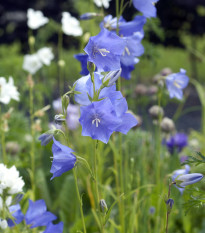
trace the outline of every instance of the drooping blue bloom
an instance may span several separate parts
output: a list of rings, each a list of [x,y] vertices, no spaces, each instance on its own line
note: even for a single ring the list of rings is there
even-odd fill
[[[68,147],[64,145],[63,145],[59,142],[53,137],[53,143],[52,147],[53,159],[52,166],[50,172],[53,173],[51,180],[56,177],[60,176],[64,173],[72,169],[75,165],[76,161],[76,156],[71,152],[75,152],[73,150]]]
[[[136,64],[136,57],[137,57],[141,56],[144,52],[144,48],[142,44],[141,45],[141,41],[143,37],[140,33],[138,33],[134,35],[129,37],[123,37],[124,41],[125,39],[126,46],[125,44],[125,49],[121,57],[121,63],[125,66],[131,66],[135,64]]]
[[[180,152],[181,152],[184,147],[187,146],[188,142],[188,138],[186,134],[182,133],[176,133],[175,135],[170,138],[166,141],[166,145],[170,153],[173,154],[175,151],[179,153]]]
[[[111,32],[106,29],[102,29],[100,33],[96,36],[90,38],[88,43],[84,50],[88,55],[88,61],[93,62],[97,67],[98,71],[109,71],[118,70],[121,68],[120,65],[120,58],[124,50],[125,44],[124,40],[115,34]]]
[[[38,200],[34,202],[33,201],[29,199],[29,207],[25,215],[25,220],[27,225],[31,225],[30,229],[31,228],[33,228],[42,226],[46,226],[51,222],[57,218],[55,215],[48,211],[44,200]]]
[[[79,62],[80,60],[82,70],[81,70],[80,74],[83,75],[88,75],[89,73],[88,69],[87,68],[88,55],[86,54],[81,53],[79,54],[74,55],[74,59],[75,57]]]
[[[172,177],[172,181],[175,182],[175,179],[180,175],[184,175],[189,173],[190,171],[190,166],[189,165],[185,165],[185,169],[179,169],[174,171]],[[179,190],[181,194],[183,194],[184,188],[180,187],[179,187],[175,185],[175,187]]]
[[[38,136],[40,137],[37,139],[41,141],[41,145],[44,146],[45,146],[51,141],[52,141],[54,131],[52,130],[51,130],[47,131],[48,132],[41,134],[43,135]]]
[[[156,17],[156,13],[157,13],[156,9],[155,4],[158,0],[133,0],[133,4],[136,9],[143,13],[144,16],[148,18],[152,17]]]
[[[166,85],[171,99],[175,97],[180,100],[183,98],[183,89],[188,85],[189,79],[187,75],[186,77],[186,70],[182,69],[181,68],[179,73],[175,73],[171,74],[166,77]]]
[[[90,75],[86,75],[88,76],[84,76],[79,79],[74,83],[75,87],[75,91],[77,91],[81,93],[82,94],[75,94],[75,96],[74,97],[76,102],[81,105],[89,105],[91,102],[88,97],[88,95],[93,98],[93,83],[92,83]],[[100,92],[99,99],[105,98],[108,94],[109,93],[116,90],[116,86],[115,85],[111,85],[113,86],[102,88],[104,89]],[[96,91],[99,90],[102,84],[102,82],[103,76],[100,74],[95,72],[94,74],[95,84],[95,89]]]
[[[63,222],[61,222],[57,224],[49,223],[46,229],[43,233],[62,233],[63,231]]]
[[[11,219],[9,219],[7,220],[9,228],[10,227],[14,227],[16,223],[17,224],[18,224],[23,221],[24,217],[23,213],[21,212],[21,208],[19,204],[15,204],[17,205],[13,205],[9,207],[9,210],[13,217],[15,218],[14,221]]]
[[[119,29],[119,35],[122,36],[129,37],[127,36],[132,36],[135,34],[133,33],[139,32],[142,34],[144,34],[143,29],[143,27],[146,22],[146,17],[142,16],[136,16],[133,20],[128,22],[121,16],[118,23]],[[107,17],[106,15],[100,25],[101,28],[104,28],[103,27],[113,32],[114,33],[116,33],[117,25],[117,17],[113,18],[112,15],[108,15]]]
[[[98,102],[94,102],[87,106],[83,106],[80,108],[81,112],[81,116],[79,120],[81,125],[82,125],[82,135],[85,136],[89,136],[93,139],[96,139],[106,143],[108,142],[111,135],[116,129],[120,123],[120,119],[117,118],[114,111],[113,106],[111,102],[108,98],[105,99]]]
[[[204,176],[200,173],[191,173],[193,174],[189,174],[181,175],[175,179],[176,184],[180,186],[181,187],[185,187],[185,186],[193,184],[200,181]]]

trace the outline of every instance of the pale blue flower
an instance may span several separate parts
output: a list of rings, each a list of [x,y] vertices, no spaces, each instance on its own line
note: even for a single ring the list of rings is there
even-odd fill
[[[183,89],[188,85],[189,79],[187,75],[186,74],[186,70],[182,69],[181,68],[179,73],[175,73],[171,74],[166,77],[166,85],[171,99],[175,97],[180,100],[183,98]]]

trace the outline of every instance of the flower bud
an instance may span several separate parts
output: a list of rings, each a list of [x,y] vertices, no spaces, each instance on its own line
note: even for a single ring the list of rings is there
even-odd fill
[[[40,135],[38,139],[41,141],[41,145],[43,146],[47,145],[50,141],[52,141],[54,133],[54,130],[50,130],[46,132],[41,135]]]
[[[91,73],[93,73],[95,71],[95,67],[96,68],[94,63],[88,61],[87,66],[88,71]]]
[[[66,114],[67,112],[67,108],[69,104],[70,100],[69,96],[65,95],[63,95],[62,100],[62,105],[63,113]]]
[[[89,13],[85,13],[80,16],[80,20],[87,20],[92,19],[99,16],[103,16],[102,15],[94,12],[87,12]]]
[[[172,74],[172,70],[170,68],[166,67],[167,68],[163,68],[160,73],[162,76],[166,76]]]
[[[153,119],[157,119],[157,120],[161,118],[162,116],[163,118],[164,113],[163,109],[159,106],[157,105],[152,106],[149,110],[149,113]]]
[[[99,205],[100,203],[100,210],[102,213],[106,213],[108,209],[107,206],[107,205],[104,199],[101,199]]]
[[[61,60],[58,61],[58,65],[61,67],[64,67],[65,65],[65,61],[61,59]]]
[[[103,79],[103,85],[107,87],[109,87],[114,84],[119,77],[120,77],[122,70],[121,68],[120,70],[114,71],[109,72]]]
[[[65,122],[65,120],[66,120],[64,115],[60,114],[59,115],[55,115],[54,120],[56,124],[60,125],[64,124],[62,123]]]
[[[193,184],[200,181],[203,177],[204,176],[200,173],[194,173],[190,174],[187,174],[179,176],[175,179],[176,185],[180,186],[181,187],[185,187],[185,186]]]
[[[29,36],[29,43],[32,47],[35,43],[35,37],[33,36]]]
[[[170,198],[171,199],[169,199],[166,201],[165,201],[167,208],[167,212],[168,214],[171,213],[172,208],[174,204],[174,200]]]
[[[0,219],[0,228],[4,230],[5,229],[8,227],[8,224],[6,220],[4,220]]]
[[[172,119],[168,118],[169,117],[165,117],[162,119],[161,126],[162,131],[167,132],[165,133],[169,133],[173,131],[174,131],[175,127],[175,125]]]

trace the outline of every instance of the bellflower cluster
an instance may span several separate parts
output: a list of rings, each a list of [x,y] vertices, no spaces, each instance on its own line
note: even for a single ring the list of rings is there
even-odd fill
[[[105,143],[108,142],[111,135],[114,131],[119,132],[126,134],[131,128],[137,125],[137,121],[133,115],[129,113],[127,113],[128,109],[127,103],[125,99],[119,91],[116,91],[116,87],[115,84],[104,88],[100,91],[98,99],[101,101],[91,102],[88,96],[89,95],[92,99],[94,95],[93,90],[93,84],[90,75],[83,77],[76,81],[75,86],[75,90],[82,94],[75,94],[75,101],[83,106],[80,108],[81,116],[79,120],[82,126],[82,136],[90,136],[91,138],[99,140]],[[102,86],[103,78],[99,73],[94,73],[95,85],[95,91],[99,91]]]
[[[24,70],[29,72],[30,74],[34,74],[44,65],[49,66],[54,58],[54,56],[52,52],[51,48],[45,47],[38,50],[37,53],[29,55],[30,54],[28,54],[24,56],[23,67]]]
[[[124,50],[121,56],[120,60],[120,64],[122,69],[122,73],[121,76],[126,79],[130,79],[131,75],[131,71],[134,70],[134,65],[138,63],[139,61],[138,57],[142,55],[144,52],[144,48],[141,43],[142,39],[143,39],[144,35],[143,27],[146,22],[146,18],[143,16],[136,16],[132,21],[128,22],[121,16],[118,23],[119,33],[120,37],[124,39],[125,45]],[[104,17],[103,23],[102,21],[100,25],[101,28],[105,28],[116,34],[117,24],[117,18],[114,18],[110,15]]]
[[[62,15],[62,29],[64,33],[65,34],[71,36],[81,36],[83,33],[81,26],[80,28],[80,23],[76,18],[71,16],[69,12],[63,12]]]
[[[136,9],[143,13],[144,16],[148,18],[152,17],[156,17],[156,11],[157,13],[155,5],[158,1],[159,0],[133,0],[133,4]]]
[[[32,9],[28,9],[27,12],[27,17],[28,19],[27,24],[30,29],[37,29],[42,26],[48,23],[48,18],[44,17],[43,13],[40,11],[35,11]]]
[[[174,171],[172,177],[172,181],[175,182],[175,180],[178,176],[188,174],[190,171],[190,166],[189,165],[185,165],[185,168],[183,169],[179,169]],[[179,190],[181,194],[183,194],[184,188],[180,187],[179,188],[176,184],[175,187]]]
[[[186,70],[182,69],[181,68],[179,73],[174,73],[167,76],[165,82],[166,80],[166,84],[169,94],[170,98],[174,98],[174,97],[180,100],[183,98],[183,89],[188,85],[189,79],[187,75],[186,74]]]
[[[13,100],[19,101],[19,95],[20,95],[18,91],[17,92],[17,88],[14,86],[14,82],[12,77],[9,77],[9,81],[7,83],[6,80],[4,77],[0,77],[0,103],[7,104],[9,103],[11,99],[15,99]]]
[[[63,173],[68,171],[72,169],[75,165],[76,161],[76,157],[73,153],[74,151],[68,147],[64,145],[63,145],[59,142],[53,137],[53,143],[52,147],[53,159],[52,166],[50,172],[53,173],[51,180],[56,177],[61,176]]]

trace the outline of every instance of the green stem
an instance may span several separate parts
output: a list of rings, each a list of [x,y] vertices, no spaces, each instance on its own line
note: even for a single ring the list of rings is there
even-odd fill
[[[7,164],[8,160],[7,159],[6,151],[5,140],[5,133],[3,127],[3,118],[1,112],[1,103],[0,105],[0,125],[1,139],[2,155],[3,163],[6,164]]]
[[[31,184],[33,196],[33,202],[35,199],[35,182],[34,178],[35,170],[35,132],[33,127],[34,125],[34,121],[33,106],[34,102],[33,101],[33,87],[31,86],[29,86],[29,93],[30,109],[30,119],[31,135],[32,137],[31,150],[30,154],[31,158]]]
[[[98,144],[98,140],[94,140],[94,147],[95,145],[94,152],[94,170],[95,182],[95,186],[96,202],[96,211],[99,215],[100,225],[101,227],[100,232],[103,233],[104,231],[104,227],[101,214],[99,208],[100,198],[98,186],[98,182],[97,167],[97,158]]]
[[[59,62],[62,58],[62,54],[63,42],[63,34],[62,30],[60,30],[58,36],[58,60]],[[63,95],[63,77],[62,73],[63,75],[62,71],[63,67],[59,64],[59,76],[58,74],[59,80],[59,94],[62,95]]]
[[[73,170],[73,172],[75,183],[76,190],[77,196],[80,206],[81,220],[82,220],[83,228],[84,233],[86,233],[86,229],[84,217],[83,210],[83,206],[82,199],[81,199],[78,186],[77,179],[76,171],[75,170],[76,168],[75,167],[71,170]]]

